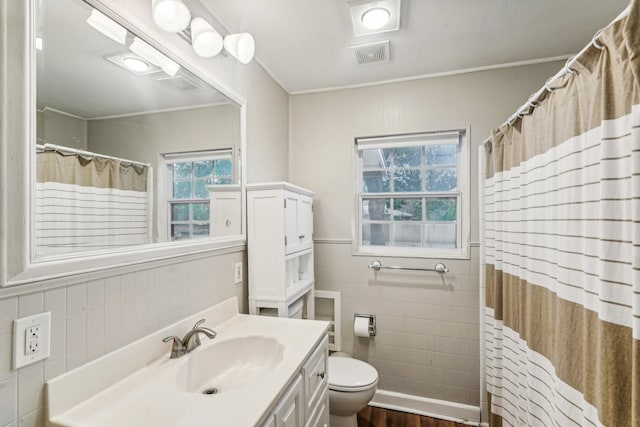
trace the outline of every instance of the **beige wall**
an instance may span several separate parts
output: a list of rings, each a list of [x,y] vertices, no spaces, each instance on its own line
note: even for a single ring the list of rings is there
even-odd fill
[[[132,340],[232,296],[238,296],[246,313],[246,284],[233,285],[233,264],[241,260],[246,264],[246,250],[241,249],[222,255],[208,255],[196,260],[186,261],[176,258],[123,270],[110,270],[98,273],[89,281],[73,278],[57,283],[56,287],[44,281],[23,287],[0,289],[0,426],[44,426],[43,384],[48,379],[122,346]],[[151,23],[149,0],[115,0],[116,4],[137,17],[135,24],[156,38],[161,46],[177,49],[247,101],[248,182],[288,179],[288,95],[256,61],[244,66],[229,56],[210,59],[197,58],[180,37],[160,31]],[[13,319],[52,310],[52,353],[49,359],[15,371],[11,369],[12,351],[12,336],[11,327]],[[10,66],[10,61],[1,63],[3,67]]]
[[[477,180],[477,148],[495,126],[501,123],[551,76],[561,67],[561,63],[545,64],[359,88],[292,96],[290,102],[290,181],[316,191],[314,209],[317,289],[338,290],[342,293],[343,349],[370,362],[378,369],[380,376],[379,389],[479,406],[479,296]],[[432,273],[394,272],[382,271],[376,276],[366,267],[374,257],[353,256],[351,244],[354,205],[353,146],[356,137],[467,128],[471,128],[471,240],[471,260],[444,260],[451,271],[443,279]],[[354,312],[377,314],[378,336],[368,341],[354,340],[352,327]],[[431,267],[437,260],[406,259],[377,257],[385,264],[412,267]]]
[[[46,109],[43,111],[38,111],[36,119],[37,137],[37,143],[42,145],[46,143],[84,150],[87,150],[87,121],[82,119],[55,111]]]
[[[157,157],[159,153],[228,148],[238,149],[240,145],[240,115],[239,108],[233,105],[215,106],[107,119],[88,121],[88,149],[93,152],[109,155],[151,164],[153,168],[157,168]]]

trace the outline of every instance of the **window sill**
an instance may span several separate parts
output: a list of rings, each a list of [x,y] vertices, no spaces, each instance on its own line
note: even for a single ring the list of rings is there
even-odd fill
[[[453,250],[444,250],[417,248],[416,249],[410,248],[389,247],[355,246],[352,252],[352,256],[362,256],[415,258],[430,259],[451,259],[470,260],[470,252],[468,247]]]

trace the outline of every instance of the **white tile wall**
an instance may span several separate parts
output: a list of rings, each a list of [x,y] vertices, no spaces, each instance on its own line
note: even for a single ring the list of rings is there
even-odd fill
[[[444,260],[451,271],[442,277],[434,273],[381,270],[377,276],[367,266],[373,257],[352,257],[350,244],[322,242],[315,245],[316,288],[342,292],[343,350],[371,363],[379,371],[380,381],[378,387],[385,390],[479,406],[479,277],[477,248],[472,248],[471,260]],[[377,321],[377,337],[369,339],[353,338],[353,318],[355,312],[375,314]],[[430,264],[428,260],[383,258],[383,264],[416,267]]]
[[[8,298],[0,299],[0,427],[44,427],[44,382],[49,379],[123,346],[129,342],[230,297],[237,295],[242,304],[240,310],[245,312],[246,285],[233,283],[233,265],[246,257],[246,251],[239,252],[194,260],[131,273]],[[15,318],[38,313],[49,310],[52,316],[51,355],[48,359],[15,371],[11,369],[12,357],[12,323]]]

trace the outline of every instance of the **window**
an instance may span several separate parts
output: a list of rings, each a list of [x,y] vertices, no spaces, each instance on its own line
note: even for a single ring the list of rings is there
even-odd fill
[[[396,256],[409,256],[466,257],[468,240],[468,171],[466,130],[356,139],[357,175],[357,252],[361,253]]]
[[[167,224],[167,233],[170,240],[181,240],[210,236],[210,192],[208,186],[219,184],[233,184],[233,172],[231,150],[215,150],[206,152],[166,154],[162,155],[167,178],[165,203],[169,210],[165,224]]]

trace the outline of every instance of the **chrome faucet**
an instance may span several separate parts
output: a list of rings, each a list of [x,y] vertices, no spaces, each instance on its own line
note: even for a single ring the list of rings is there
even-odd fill
[[[210,339],[216,338],[217,333],[210,328],[201,326],[200,325],[205,322],[205,319],[200,319],[194,326],[182,339],[176,336],[169,336],[163,339],[163,342],[173,341],[170,358],[173,359],[181,357],[197,348],[201,343],[199,336],[202,333]]]

